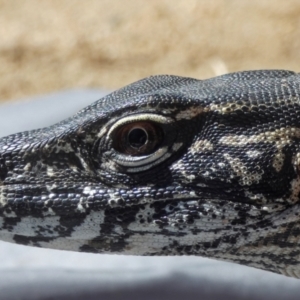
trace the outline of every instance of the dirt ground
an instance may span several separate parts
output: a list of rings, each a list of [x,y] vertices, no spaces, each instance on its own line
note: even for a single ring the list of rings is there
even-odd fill
[[[134,0],[44,0],[0,0],[0,101],[25,97],[75,87],[100,87],[114,89],[152,74],[174,74],[199,78],[206,78],[228,72],[247,69],[279,68],[300,71],[300,0],[254,0],[250,1],[236,0],[154,0],[150,1]]]

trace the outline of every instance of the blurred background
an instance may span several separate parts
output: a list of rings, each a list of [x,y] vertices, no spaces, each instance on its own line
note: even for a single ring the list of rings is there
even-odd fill
[[[144,77],[154,74],[173,74],[194,77],[202,79],[238,70],[274,68],[300,71],[300,1],[260,0],[245,1],[237,0],[216,0],[212,1],[198,0],[154,0],[150,1],[132,0],[84,0],[53,0],[49,1],[31,0],[24,1],[12,0],[0,0],[0,101],[31,96],[64,89],[79,87],[115,89]]]
[[[46,0],[0,0],[0,102],[8,102],[0,107],[0,136],[49,125],[64,119],[108,92],[147,76],[157,74],[172,74],[203,79],[229,72],[251,69],[288,69],[300,72],[300,0],[280,0],[175,0]],[[285,300],[299,300],[300,288],[299,281],[259,270],[197,257],[148,257],[97,255],[58,251],[20,246],[0,242],[0,299],[11,300],[21,300],[62,299],[66,300],[97,299],[158,299],[196,299],[211,300],[222,299],[259,300],[264,299]],[[24,98],[31,101],[15,103],[6,101]]]

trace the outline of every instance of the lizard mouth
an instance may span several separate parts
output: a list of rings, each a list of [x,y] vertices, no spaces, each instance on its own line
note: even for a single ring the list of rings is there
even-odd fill
[[[170,186],[166,189],[154,187],[118,188],[109,187],[97,184],[92,185],[90,184],[83,187],[84,183],[80,182],[74,182],[72,186],[68,185],[58,187],[54,184],[48,185],[44,183],[38,184],[9,183],[0,185],[0,208],[2,214],[9,214],[12,210],[18,215],[40,214],[44,216],[53,214],[60,215],[67,215],[109,209],[148,205],[158,206],[162,203],[169,203],[169,204],[181,202],[183,203],[182,209],[188,211],[189,207],[184,208],[187,202],[198,201],[198,205],[202,206],[202,211],[208,210],[209,213],[213,207],[225,211],[227,203],[231,203],[232,209],[245,214],[249,209],[259,211],[263,214],[269,214],[285,210],[287,206],[282,204],[276,203],[261,204],[246,197],[222,193],[222,191],[215,192],[214,190],[201,188],[201,190],[196,192],[191,188],[180,186]]]
[[[92,215],[106,214],[110,216],[115,216],[115,223],[128,222],[123,219],[134,211],[136,215],[130,217],[143,225],[150,222],[162,228],[168,226],[193,226],[196,222],[200,228],[199,223],[218,224],[217,228],[225,224],[234,225],[254,224],[287,210],[286,206],[275,204],[263,205],[248,202],[244,199],[231,201],[228,196],[222,199],[205,195],[197,194],[193,191],[177,187],[173,189],[169,188],[169,193],[162,194],[159,189],[147,188],[129,190],[126,197],[124,188],[122,193],[118,190],[100,188],[96,186],[88,186],[82,189],[62,190],[49,189],[43,185],[20,185],[12,184],[10,185],[0,186],[0,214],[6,221],[15,222],[24,218],[39,220],[58,218],[69,220],[87,218]]]

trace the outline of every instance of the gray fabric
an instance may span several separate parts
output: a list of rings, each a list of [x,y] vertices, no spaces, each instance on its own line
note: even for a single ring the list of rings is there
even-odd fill
[[[101,255],[77,253],[27,247],[0,242],[0,299],[10,300],[35,299],[130,299],[170,299],[174,300],[195,299],[209,300],[220,299],[265,299],[282,300],[299,299],[300,289],[300,281],[298,280],[238,265],[196,257],[144,257]],[[94,90],[74,90],[50,95],[12,104],[8,103],[0,106],[0,137],[16,132],[50,125],[70,116],[83,107],[103,96],[106,92]]]
[[[102,97],[108,93],[107,91],[102,91],[90,89],[91,90],[83,90],[79,89],[77,90],[67,91],[34,98],[32,99],[25,99],[20,102],[9,102],[5,103],[0,106],[0,116],[1,120],[0,133],[0,137],[14,133],[27,130],[35,129],[48,126],[58,122],[74,114],[87,105]]]

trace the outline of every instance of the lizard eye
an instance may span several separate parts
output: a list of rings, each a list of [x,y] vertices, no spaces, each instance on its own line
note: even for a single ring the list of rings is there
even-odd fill
[[[182,143],[175,143],[178,131],[175,124],[176,124],[172,118],[150,113],[145,113],[125,117],[120,119],[111,126],[105,138],[99,147],[99,152],[103,161],[106,161],[105,166],[110,168],[117,165],[121,167],[123,171],[132,173],[146,170],[162,162],[172,155],[173,152],[178,150]],[[110,164],[111,160],[116,164]]]
[[[156,124],[152,122],[146,121],[142,121],[138,122],[134,122],[124,125],[117,129],[114,135],[113,140],[113,148],[120,153],[135,156],[140,156],[149,154],[157,150],[163,139],[163,133],[162,129]]]

